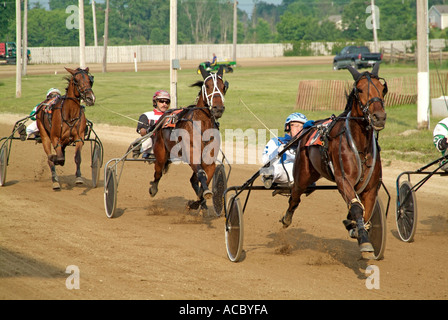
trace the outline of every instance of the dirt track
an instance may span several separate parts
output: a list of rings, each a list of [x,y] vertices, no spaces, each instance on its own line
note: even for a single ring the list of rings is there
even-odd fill
[[[349,238],[341,222],[346,217],[346,207],[336,191],[321,191],[304,198],[289,229],[283,229],[278,221],[287,208],[287,198],[280,196],[272,197],[268,191],[252,192],[245,216],[244,260],[233,264],[226,257],[224,234],[224,218],[209,219],[185,211],[185,203],[195,195],[189,185],[190,168],[185,165],[172,165],[167,175],[162,178],[158,195],[151,199],[148,194],[149,182],[153,174],[153,167],[142,163],[127,163],[118,188],[118,218],[110,219],[105,216],[103,201],[103,171],[100,177],[100,188],[91,188],[89,144],[83,149],[83,172],[86,182],[84,186],[74,186],[73,148],[68,148],[66,166],[58,168],[63,190],[56,192],[51,190],[50,175],[42,145],[15,140],[13,144],[7,175],[7,185],[0,188],[0,299],[329,299],[448,299],[448,276],[445,268],[448,263],[448,206],[446,202],[447,184],[442,178],[434,177],[417,193],[419,216],[415,243],[404,243],[398,239],[395,223],[395,180],[400,171],[417,168],[415,164],[394,163],[384,168],[384,180],[392,198],[388,221],[387,246],[384,260],[368,262],[360,259],[356,242]],[[122,155],[135,137],[134,129],[95,126],[105,148],[105,161]],[[240,185],[258,169],[258,165],[233,165],[229,185]],[[365,269],[371,264],[375,264],[380,272],[380,289],[367,289]],[[80,272],[80,289],[67,290],[65,268],[76,265]],[[0,115],[0,137],[9,135],[16,116]]]

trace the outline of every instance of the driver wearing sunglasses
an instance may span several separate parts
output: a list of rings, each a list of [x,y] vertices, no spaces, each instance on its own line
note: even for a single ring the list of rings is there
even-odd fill
[[[169,109],[171,100],[170,95],[167,91],[163,90],[157,90],[153,96],[152,100],[154,109],[151,111],[143,113],[139,118],[139,122],[137,126],[137,131],[141,136],[145,136],[150,130],[157,122],[160,117]],[[143,142],[140,150],[134,150],[133,157],[138,158],[139,154],[142,153],[142,157],[146,159],[150,159],[153,155],[152,149],[153,143],[153,137],[147,139]]]

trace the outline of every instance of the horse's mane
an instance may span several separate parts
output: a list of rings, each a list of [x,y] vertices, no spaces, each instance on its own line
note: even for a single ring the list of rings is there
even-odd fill
[[[346,117],[351,110],[354,102],[355,96],[355,91],[354,87],[350,93],[351,94],[347,94],[347,92],[345,92],[346,97],[347,101],[347,103],[344,110],[339,116],[340,117]]]
[[[202,88],[202,86],[204,82],[202,81],[198,81],[190,85],[190,87],[197,87]]]

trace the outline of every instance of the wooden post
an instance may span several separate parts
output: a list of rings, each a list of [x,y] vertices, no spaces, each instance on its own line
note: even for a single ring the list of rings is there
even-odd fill
[[[22,44],[21,46],[22,41],[21,36],[22,38],[21,21],[21,2],[20,0],[16,0],[16,98],[20,98],[21,97],[22,89],[21,83],[22,67],[22,53],[21,55]]]

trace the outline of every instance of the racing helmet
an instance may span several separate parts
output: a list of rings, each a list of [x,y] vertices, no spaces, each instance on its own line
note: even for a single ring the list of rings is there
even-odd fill
[[[60,95],[61,95],[61,93],[59,89],[55,88],[51,88],[47,91],[46,96],[48,99],[51,94],[56,93]]]
[[[307,117],[301,113],[296,112],[289,115],[286,120],[285,123],[284,131],[287,132],[291,131],[290,130],[290,123],[293,122],[299,122],[304,124],[305,123],[308,121]]]
[[[171,100],[170,95],[167,91],[163,90],[157,90],[153,96],[153,106],[156,107],[157,105],[156,100],[160,99],[164,99]]]

